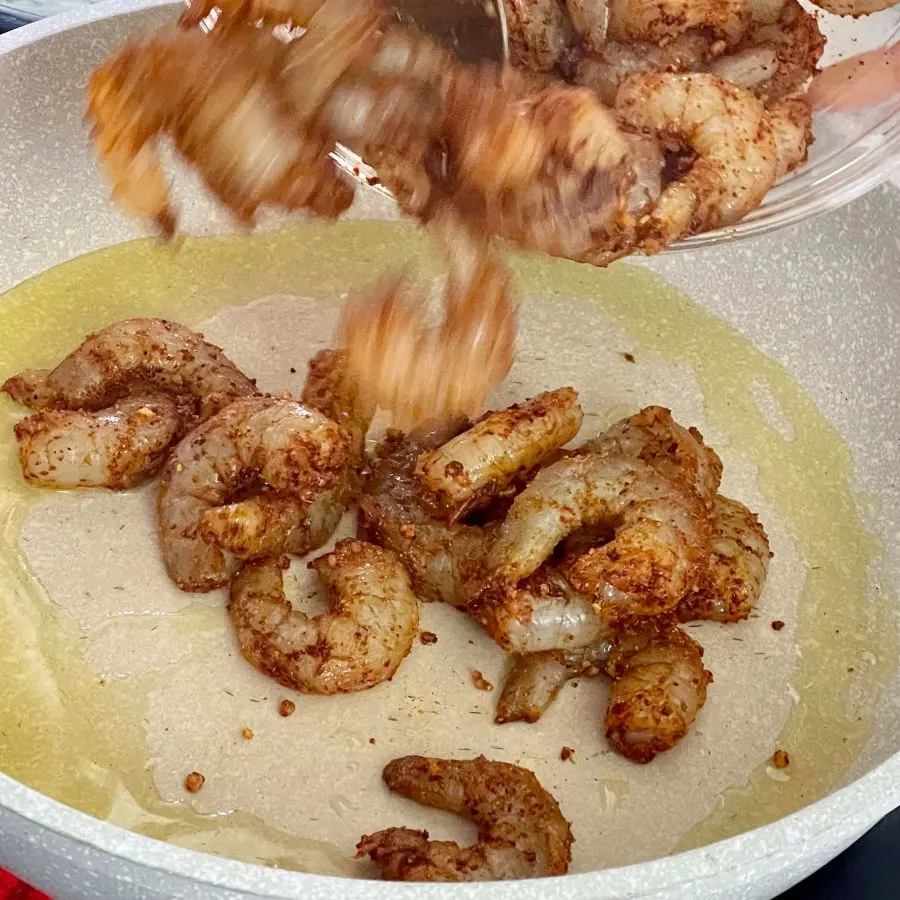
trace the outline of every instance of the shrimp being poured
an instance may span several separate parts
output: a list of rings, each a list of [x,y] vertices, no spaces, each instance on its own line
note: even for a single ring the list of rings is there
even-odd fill
[[[571,858],[572,833],[555,800],[540,784],[533,773],[521,767],[480,757],[470,760],[451,760],[412,756],[392,760],[384,769],[383,778],[389,789],[419,803],[471,819],[478,828],[478,842],[466,848],[453,842],[429,840],[428,833],[405,828],[390,828],[363,837],[357,846],[357,857],[368,855],[379,866],[383,879],[399,881],[435,881],[452,882],[514,879],[566,874]]]
[[[393,553],[371,544],[348,539],[310,563],[327,589],[329,611],[312,618],[293,608],[285,595],[283,580],[284,563],[277,560],[264,560],[247,563],[232,582],[228,612],[235,629],[242,654],[253,666],[289,688],[307,693],[334,694],[367,689],[391,678],[411,648],[419,623],[417,600],[410,587],[407,574]]]
[[[432,224],[449,250],[450,270],[445,295],[445,320],[440,327],[427,327],[422,295],[414,296],[399,278],[345,306],[338,331],[338,344],[347,350],[349,372],[366,388],[373,403],[391,411],[395,424],[403,429],[429,418],[447,418],[457,414],[471,415],[482,409],[488,391],[502,381],[513,363],[517,311],[512,299],[510,274],[487,243],[453,217]]]

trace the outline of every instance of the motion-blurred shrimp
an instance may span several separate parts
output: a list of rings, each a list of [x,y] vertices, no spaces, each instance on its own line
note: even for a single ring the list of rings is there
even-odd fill
[[[629,77],[619,88],[616,105],[620,118],[630,127],[658,136],[665,143],[694,151],[698,157],[685,175],[668,185],[641,227],[641,246],[648,252],[655,252],[683,236],[736,222],[759,204],[774,184],[779,171],[780,160],[771,122],[762,103],[751,94],[714,75],[653,73]]]
[[[719,495],[716,499],[707,559],[702,567],[694,590],[682,600],[677,610],[680,620],[712,619],[723,622],[736,622],[747,618],[758,602],[767,574],[771,553],[766,533],[756,515],[739,502]]]
[[[349,206],[354,193],[327,158],[332,142],[300,115],[297,102],[283,81],[300,52],[296,42],[286,46],[269,33],[252,28],[216,29],[209,35],[197,30],[162,29],[126,43],[93,74],[88,89],[88,115],[98,158],[112,186],[112,196],[130,215],[152,222],[163,237],[172,237],[178,225],[157,146],[160,137],[168,136],[184,159],[196,169],[212,193],[243,223],[251,226],[258,208],[270,205],[294,211],[305,209],[320,216],[335,217]]]
[[[413,756],[394,760],[386,766],[382,777],[389,789],[424,805],[454,813],[473,821],[478,828],[478,842],[466,848],[453,842],[429,840],[427,832],[401,828],[391,828],[363,837],[357,846],[357,857],[368,855],[380,868],[383,879],[403,881],[470,881],[501,880],[566,874],[571,858],[572,833],[554,798],[541,786],[532,772],[512,764],[490,761],[482,757],[471,760],[446,760]]]
[[[319,413],[293,401],[262,397],[238,400],[188,435],[175,449],[165,469],[158,500],[158,514],[163,557],[169,576],[185,591],[208,591],[229,582],[237,562],[203,536],[204,515],[210,510],[226,503],[245,486],[268,486],[306,504],[341,484],[346,475],[350,457],[350,439],[345,430]]]
[[[176,399],[164,396],[132,396],[98,412],[75,410],[43,410],[19,422],[15,428],[20,465],[25,480],[40,486],[65,489],[81,487],[103,487],[123,489],[135,486],[155,474],[165,460],[168,449],[184,429],[185,416]]]
[[[218,347],[205,341],[202,335],[175,323],[161,319],[135,318],[114,323],[91,335],[52,370],[28,370],[8,379],[1,388],[15,400],[36,409],[100,410],[134,393],[163,393],[191,401],[191,412],[203,420],[237,398],[257,393],[255,382],[240,372]]]
[[[512,63],[530,72],[545,72],[551,70],[571,43],[574,36],[573,26],[560,0],[502,0],[505,9],[508,29],[510,55]]]
[[[300,402],[310,409],[319,412],[345,429],[350,438],[350,460],[344,476],[336,487],[318,493],[311,503],[288,493],[268,490],[239,501],[210,509],[201,517],[200,532],[205,539],[238,558],[247,559],[274,556],[284,553],[302,556],[322,546],[332,535],[359,485],[365,438],[374,411],[361,397],[358,384],[347,374],[346,353],[323,349],[312,358]]]
[[[406,573],[393,553],[375,545],[348,539],[310,563],[327,590],[329,611],[312,618],[293,608],[284,593],[282,564],[272,559],[247,563],[232,581],[228,610],[243,655],[253,666],[289,688],[308,693],[331,694],[368,689],[392,678],[411,647],[419,625],[418,606]]]
[[[583,417],[576,392],[571,388],[560,388],[503,410],[490,413],[469,429],[435,450],[422,454],[417,465],[417,473],[425,486],[435,497],[448,516],[455,520],[484,505],[520,478],[544,463],[578,433]]]
[[[551,554],[558,543],[581,527],[601,524],[613,531],[613,540],[578,556],[565,567],[565,575],[577,592],[591,598],[602,617],[610,621],[626,616],[654,615],[674,608],[693,586],[697,576],[698,559],[707,536],[706,506],[696,494],[665,478],[641,460],[625,456],[588,454],[558,462],[541,471],[514,501],[487,561],[497,580],[513,585],[532,574]]]
[[[659,753],[672,748],[685,736],[705,702],[708,685],[713,677],[702,665],[702,648],[681,629],[662,627],[623,635],[614,643],[606,668],[613,680],[605,719],[607,739],[617,752],[635,762],[647,763]]]
[[[368,293],[344,307],[338,333],[338,345],[347,348],[349,371],[365,388],[371,401],[391,411],[398,427],[408,427],[428,417],[442,418],[460,413],[470,415],[480,411],[488,391],[506,376],[513,362],[517,312],[511,296],[511,275],[485,240],[478,238],[455,220],[439,227],[449,253],[450,270],[445,295],[445,317],[443,325],[432,329],[425,325],[425,297],[404,297],[404,284],[399,280],[382,285],[374,294]]]

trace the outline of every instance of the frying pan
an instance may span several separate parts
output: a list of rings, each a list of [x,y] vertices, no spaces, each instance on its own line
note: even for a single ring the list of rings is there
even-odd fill
[[[697,850],[626,867],[519,884],[401,885],[346,880],[250,865],[172,846],[98,821],[0,774],[0,864],[57,898],[300,898],[494,900],[565,897],[571,900],[769,898],[789,887],[836,855],[900,803],[900,681],[895,671],[882,692],[870,741],[832,792],[781,820]],[[881,188],[839,211],[750,242],[666,256],[644,263],[663,279],[687,292],[701,307],[731,324],[784,368],[805,389],[854,454],[856,487],[878,500],[867,523],[884,544],[884,567],[895,585],[900,579],[900,431],[897,273],[900,268],[900,194]],[[107,192],[89,152],[82,117],[82,88],[92,68],[126,35],[172,16],[157,0],[116,0],[50,19],[0,37],[0,163],[4,187],[0,197],[0,291],[78,255],[140,235],[105,200]],[[889,627],[897,630],[900,605],[892,588],[886,600],[893,612]],[[374,215],[363,202],[356,215]],[[208,221],[201,210],[193,220]]]

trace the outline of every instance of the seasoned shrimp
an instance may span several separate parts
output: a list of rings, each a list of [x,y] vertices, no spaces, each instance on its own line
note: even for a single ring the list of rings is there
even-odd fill
[[[669,408],[650,406],[631,416],[616,423],[600,435],[578,448],[580,452],[604,454],[620,454],[637,458],[650,465],[663,476],[694,491],[711,502],[716,495],[721,480],[723,465],[717,453],[705,444],[701,433],[695,427],[685,428],[674,419]]]
[[[393,760],[384,768],[383,777],[388,788],[421,804],[457,814],[473,821],[478,828],[478,841],[465,849],[452,842],[429,840],[427,832],[394,827],[363,837],[357,846],[357,857],[368,855],[380,868],[383,879],[403,881],[471,881],[500,880],[565,874],[571,859],[572,833],[554,798],[541,786],[532,772],[512,764],[490,761],[482,756],[472,760],[450,760],[413,756]]]
[[[777,155],[777,165],[776,174],[779,178],[803,164],[807,161],[809,146],[813,143],[812,122],[812,112],[810,104],[806,97],[798,95],[784,98],[773,104],[769,110],[769,119],[773,132]]]
[[[608,35],[612,40],[624,42],[645,41],[662,44],[692,29],[704,28],[730,43],[736,43],[749,22],[749,11],[745,0],[607,0],[608,14]]]
[[[182,27],[188,29],[197,27],[215,9],[219,14],[218,27],[224,27],[230,24],[264,24],[271,27],[288,24],[300,27],[306,27],[315,13],[322,6],[323,0],[191,0],[189,7],[180,16],[179,23]]]
[[[615,104],[617,90],[621,82],[630,75],[653,71],[674,72],[685,72],[700,70],[711,56],[712,38],[707,34],[699,32],[688,32],[679,36],[662,46],[647,42],[623,43],[609,41],[587,56],[575,57],[567,61],[566,74],[573,83],[588,87],[598,93],[603,102],[610,106]]]
[[[228,582],[236,567],[235,561],[225,555],[222,548],[204,539],[202,528],[206,511],[226,503],[247,484],[260,483],[307,503],[341,484],[346,477],[350,456],[350,438],[341,426],[297,402],[266,397],[255,397],[236,401],[188,435],[176,448],[165,470],[158,500],[158,513],[163,557],[169,576],[185,591],[208,591]]]
[[[161,319],[135,318],[114,323],[91,335],[52,370],[30,370],[9,378],[1,388],[15,400],[36,409],[50,408],[100,410],[134,393],[150,391],[193,399],[196,414],[205,419],[236,398],[257,393],[255,382],[240,372],[218,347],[205,341],[202,335],[175,323]]]
[[[494,723],[501,724],[523,721],[529,723],[537,722],[553,702],[564,685],[573,678],[594,676],[603,671],[612,649],[612,632],[609,637],[592,646],[575,650],[554,650],[513,656],[511,669],[507,675],[498,702]]]
[[[557,462],[540,472],[514,502],[489,555],[488,565],[501,582],[514,584],[536,571],[565,537],[583,527],[601,524],[615,532],[612,541],[575,557],[565,568],[566,577],[578,593],[590,597],[602,618],[611,621],[627,615],[648,616],[672,609],[695,584],[699,556],[707,536],[706,508],[700,497],[663,477],[643,461],[626,456],[589,454]]]
[[[310,562],[327,590],[329,611],[312,618],[291,606],[284,593],[282,563],[270,559],[247,563],[232,581],[228,610],[242,653],[249,663],[288,688],[308,693],[333,694],[367,689],[392,678],[410,649],[418,629],[418,606],[406,573],[394,554],[378,546],[354,540],[338,542],[334,550]]]
[[[544,393],[530,400],[487,415],[473,427],[436,450],[423,454],[417,465],[417,474],[452,519],[458,519],[483,506],[517,479],[543,464],[578,433],[583,417],[574,389],[567,387]]]
[[[425,297],[406,298],[401,280],[382,285],[373,295],[367,294],[344,307],[338,333],[338,344],[348,350],[348,370],[368,391],[368,399],[392,412],[395,424],[404,428],[430,417],[445,417],[460,413],[470,415],[480,411],[488,391],[502,381],[512,366],[516,326],[516,309],[511,296],[511,275],[487,242],[453,218],[445,224],[436,224],[448,248],[452,248],[449,277],[445,295],[446,320],[439,328],[427,328],[425,322]]]
[[[571,43],[574,36],[572,24],[561,3],[556,0],[502,0],[506,12],[510,57],[513,64],[532,72],[545,72],[551,70]]]
[[[872,14],[896,5],[897,0],[812,0],[816,6],[834,15],[858,17]]]
[[[615,643],[606,667],[613,680],[606,718],[606,737],[615,750],[634,762],[647,763],[658,754],[675,746],[686,734],[706,700],[707,687],[713,677],[702,665],[702,648],[681,629],[676,627],[622,635]]]
[[[548,567],[543,567],[514,586],[499,586],[489,581],[479,590],[477,585],[467,585],[470,596],[467,610],[505,651],[520,654],[527,654],[550,650],[579,648],[592,645],[607,636],[609,629],[597,612],[590,598],[577,593],[560,573]]]
[[[305,209],[325,217],[336,217],[350,205],[354,189],[342,180],[326,156],[332,147],[327,135],[307,126],[283,78],[302,53],[293,43],[287,47],[269,33],[252,28],[216,29],[210,34],[166,28],[126,43],[93,74],[88,89],[88,110],[97,156],[112,186],[112,196],[129,215],[152,222],[164,238],[173,236],[178,222],[157,148],[158,139],[167,134],[186,161],[194,167],[217,199],[245,225],[252,225],[259,206],[271,205],[294,211]]]
[[[824,51],[826,40],[819,26],[817,17],[803,8],[797,0],[789,0],[783,7],[776,22],[754,26],[747,33],[738,46],[733,57],[724,57],[709,67],[711,71],[743,87],[752,88],[754,93],[768,103],[786,96],[802,88],[814,74]]]
[[[444,602],[463,608],[469,600],[468,584],[480,570],[489,544],[491,529],[442,521],[438,519],[420,480],[415,475],[416,464],[422,454],[441,446],[464,429],[468,423],[464,420],[456,419],[417,429],[406,437],[395,440],[386,447],[366,483],[359,500],[363,529],[366,535],[397,553],[409,572],[417,594],[423,599]]]
[[[655,252],[686,235],[736,222],[759,204],[775,182],[780,164],[771,122],[762,103],[751,94],[714,75],[651,73],[629,77],[619,88],[616,104],[617,111],[627,126],[658,136],[664,142],[693,150],[698,157],[686,174],[666,187],[643,227],[641,245],[646,252]]]
[[[739,502],[719,495],[715,503],[709,554],[700,572],[695,588],[679,605],[677,612],[681,620],[711,619],[723,622],[736,622],[747,618],[758,602],[767,574],[771,553],[766,533],[756,515]]]
[[[607,0],[565,0],[565,5],[575,30],[588,50],[592,52],[600,52],[607,43],[607,37],[609,13]]]
[[[285,553],[302,556],[322,546],[332,535],[358,487],[358,470],[362,463],[365,437],[374,411],[361,397],[358,384],[348,377],[346,354],[328,349],[316,354],[308,363],[308,373],[301,398],[302,403],[342,426],[350,436],[350,464],[341,483],[330,490],[320,492],[311,503],[284,492],[266,491],[237,502],[209,509],[202,517],[200,529],[203,538],[240,559],[260,558]]]
[[[96,413],[78,410],[44,410],[26,418],[15,426],[20,465],[25,479],[34,484],[52,488],[103,487],[123,489],[135,486],[155,474],[164,461],[169,448],[184,429],[185,415],[174,398],[163,396],[132,396]]]

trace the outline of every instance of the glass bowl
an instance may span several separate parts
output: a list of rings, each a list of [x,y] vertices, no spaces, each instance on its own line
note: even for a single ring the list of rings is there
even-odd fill
[[[814,119],[814,143],[811,147],[807,164],[781,180],[766,197],[763,204],[736,225],[691,236],[663,252],[674,252],[710,246],[767,233],[844,205],[870,190],[886,179],[895,167],[900,167],[900,93],[887,102],[852,112],[818,111]],[[827,43],[821,66],[826,66],[871,49],[891,46],[900,39],[900,5],[861,19],[833,16],[805,2],[807,8],[816,12]]]

